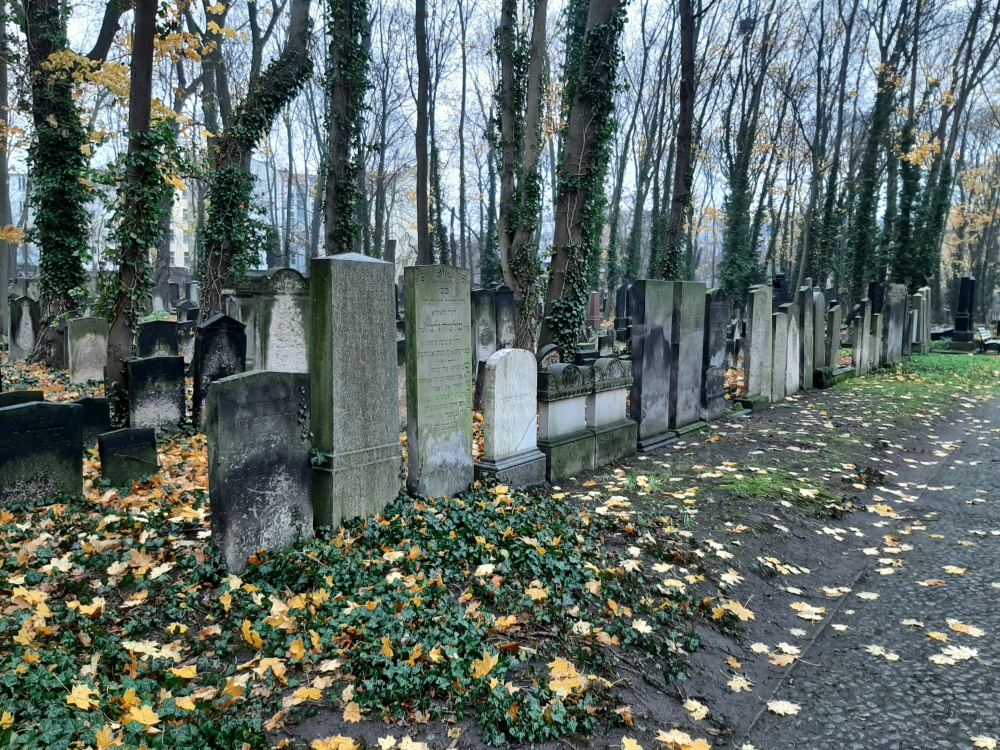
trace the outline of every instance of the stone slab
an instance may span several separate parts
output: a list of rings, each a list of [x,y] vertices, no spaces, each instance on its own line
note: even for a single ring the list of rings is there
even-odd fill
[[[98,447],[101,464],[101,476],[115,487],[125,487],[158,471],[158,461],[155,437],[155,431],[151,428],[125,428],[104,433],[98,436]]]

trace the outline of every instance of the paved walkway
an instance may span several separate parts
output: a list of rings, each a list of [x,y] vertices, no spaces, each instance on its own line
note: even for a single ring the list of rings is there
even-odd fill
[[[908,521],[894,527],[916,526],[909,535],[896,534],[896,539],[913,549],[882,558],[901,559],[904,566],[887,576],[869,568],[836,610],[831,608],[824,629],[798,662],[773,698],[801,705],[797,716],[776,716],[764,710],[746,738],[756,750],[827,750],[948,750],[993,746],[980,738],[992,738],[1000,749],[1000,400],[966,414],[964,443],[951,455],[915,503],[901,502],[893,495],[885,496]],[[878,599],[857,597],[859,592],[878,593]],[[979,637],[969,634],[966,625],[984,631]]]

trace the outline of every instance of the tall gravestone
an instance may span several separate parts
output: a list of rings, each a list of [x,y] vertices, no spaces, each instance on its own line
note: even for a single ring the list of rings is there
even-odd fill
[[[602,324],[601,298],[599,291],[595,290],[590,292],[588,301],[587,318],[587,327],[593,330],[600,328]]]
[[[596,468],[635,454],[637,446],[637,424],[627,417],[627,397],[633,381],[630,360],[614,357],[601,357],[595,361],[592,367],[592,389],[586,400],[586,427],[594,433],[594,464]]]
[[[974,330],[973,319],[975,307],[976,285],[976,279],[971,277],[961,277],[959,284],[959,292],[954,321],[954,331],[952,339],[952,348],[957,350],[970,351],[974,348]]]
[[[179,351],[178,336],[178,322],[170,320],[154,320],[141,323],[138,330],[138,349],[140,357],[161,356],[177,356]]]
[[[799,383],[801,389],[812,389],[815,365],[814,360],[814,337],[815,331],[813,318],[814,312],[811,284],[808,286],[800,287],[796,295],[796,310],[799,317],[799,325],[800,329],[799,338],[800,347],[799,364]]]
[[[103,380],[107,353],[108,325],[106,319],[99,317],[86,317],[69,320],[67,324],[67,346],[70,380],[75,383],[84,383]]]
[[[622,284],[617,287],[615,294],[615,318],[614,325],[616,336],[619,341],[627,341],[629,332],[631,324],[631,310],[632,298],[629,284]]]
[[[907,325],[906,314],[907,287],[903,284],[890,284],[887,290],[883,324],[885,338],[883,349],[885,363],[891,365],[902,361],[903,353],[904,338]]]
[[[831,307],[827,313],[826,334],[827,353],[826,358],[829,367],[836,371],[840,366],[840,357],[839,357],[841,341],[842,313],[842,309],[839,304]]]
[[[300,538],[310,538],[313,533],[313,508],[311,498],[311,464],[309,375],[305,373],[254,371],[216,380],[209,390],[206,425],[208,438],[209,484],[213,541],[222,552],[228,567],[236,573],[242,570],[248,558],[259,550],[279,551]]]
[[[869,371],[870,351],[871,338],[869,332],[872,312],[869,301],[867,297],[859,302],[857,314],[852,323],[852,357],[855,375],[864,375]]]
[[[872,368],[876,369],[884,365],[883,355],[884,333],[884,313],[878,313],[873,316],[873,321],[871,338],[872,342]]]
[[[307,280],[295,269],[283,268],[272,272],[259,302],[258,315],[258,329],[261,358],[259,369],[270,371],[308,373],[307,355],[309,330],[309,289]]]
[[[494,298],[498,349],[513,348],[516,342],[516,307],[513,289],[506,286],[500,286],[495,292]]]
[[[673,282],[673,306],[671,326],[671,355],[670,426],[676,430],[701,421],[702,375],[705,329],[705,312],[706,288],[704,283],[689,281]]]
[[[509,348],[498,350],[486,362],[483,371],[483,426],[484,448],[482,460],[475,465],[476,475],[490,477],[514,487],[527,487],[545,483],[546,458],[537,448],[537,381],[535,355],[530,351]]]
[[[128,361],[129,381],[129,423],[131,427],[176,428],[185,420],[185,369],[183,359],[179,357],[153,357],[136,359]]]
[[[911,322],[909,339],[911,344],[911,353],[922,352],[923,340],[923,326],[924,298],[922,292],[918,291],[916,294],[912,295],[911,306]]]
[[[818,287],[814,287],[812,291],[813,317],[813,367],[817,370],[828,366],[827,357],[826,334],[826,302],[825,295]]]
[[[34,349],[40,331],[41,319],[41,313],[38,301],[27,296],[21,296],[10,301],[10,330],[9,357],[11,361],[18,361],[26,359]]]
[[[657,280],[637,280],[631,286],[631,347],[633,383],[630,399],[630,416],[638,425],[638,445],[641,450],[649,450],[674,439],[676,435],[670,428],[671,343],[669,338],[672,328],[673,304],[673,282]]]
[[[497,324],[494,303],[494,291],[489,289],[478,289],[471,292],[471,306],[473,347],[471,360],[473,368],[473,377],[475,377],[479,362],[484,362],[497,350]]]
[[[719,289],[710,289],[705,296],[705,317],[701,380],[701,419],[708,421],[719,419],[726,410],[725,385],[727,334],[730,318],[730,304]]]
[[[204,426],[204,406],[210,384],[219,379],[243,372],[246,368],[247,339],[244,324],[228,315],[218,314],[196,327],[193,361],[193,373],[194,387],[192,420],[195,426]]]
[[[785,375],[785,395],[793,395],[801,389],[802,339],[802,329],[800,321],[801,311],[796,303],[787,303],[779,308],[783,310],[787,316],[788,325],[787,348]]]
[[[775,404],[785,398],[787,385],[786,372],[788,355],[789,317],[787,310],[787,305],[778,305],[778,312],[772,313],[772,323],[773,329],[771,338],[772,344],[772,376],[770,382],[770,401]]]
[[[471,343],[470,274],[469,270],[447,266],[416,266],[404,268],[404,284],[406,291],[407,391],[408,487],[415,493],[431,497],[449,496],[464,491],[471,485],[473,473],[472,450],[472,389],[471,366],[473,355]],[[488,303],[492,311],[492,295]]]
[[[772,390],[771,385],[773,370],[773,340],[774,324],[772,312],[773,304],[772,290],[765,286],[755,286],[750,289],[747,304],[746,327],[746,339],[743,345],[744,379],[744,396],[748,399],[761,398],[770,399]]]
[[[922,304],[920,316],[921,334],[921,344],[920,351],[923,353],[929,353],[931,344],[932,310],[932,301],[931,290],[929,286],[924,286],[919,291],[922,296]]]
[[[18,503],[49,500],[80,495],[83,487],[82,408],[74,404],[60,404],[49,402],[35,402],[0,408],[0,507]]]
[[[313,505],[315,526],[337,526],[345,519],[376,514],[398,495],[400,488],[401,456],[400,449],[394,290],[395,269],[392,264],[357,253],[310,259],[310,370],[313,447],[316,457],[313,472]],[[358,332],[365,331],[363,344],[359,341]]]

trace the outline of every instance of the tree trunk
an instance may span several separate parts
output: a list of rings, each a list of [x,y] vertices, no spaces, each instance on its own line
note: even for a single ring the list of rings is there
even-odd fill
[[[426,25],[427,8],[426,0],[416,0],[415,11],[415,33],[418,79],[417,84],[417,107],[415,137],[416,159],[416,202],[417,264],[422,265],[432,264],[428,202],[428,104],[430,71]]]
[[[8,97],[8,66],[7,57],[9,53],[6,34],[0,34],[0,133],[4,133],[4,139],[0,144],[0,230],[11,226],[13,222],[10,192],[8,147],[9,139],[7,135],[9,122]],[[0,337],[7,337],[9,309],[7,302],[8,283],[16,274],[12,272],[16,266],[16,253],[17,243],[12,243],[0,238]],[[0,19],[6,19],[6,0],[0,0]]]

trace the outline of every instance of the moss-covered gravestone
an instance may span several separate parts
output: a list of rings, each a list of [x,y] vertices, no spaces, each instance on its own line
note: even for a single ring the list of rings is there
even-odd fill
[[[593,376],[592,389],[587,399],[587,427],[594,432],[595,450],[594,466],[598,468],[606,464],[635,454],[637,446],[637,425],[633,420],[627,419],[626,410],[627,396],[632,384],[631,363],[627,360],[614,357],[603,357],[596,360],[592,368]]]
[[[154,320],[141,323],[137,333],[139,357],[161,356],[177,356],[179,351],[178,334],[178,325],[176,321],[166,320]]]
[[[66,337],[70,379],[74,383],[84,383],[103,380],[107,353],[108,325],[106,319],[98,317],[86,317],[69,320],[67,324]]]
[[[744,399],[751,402],[755,399],[770,400],[772,392],[772,375],[783,379],[783,370],[774,374],[773,342],[774,322],[772,316],[772,310],[774,294],[772,288],[765,286],[753,286],[748,296],[746,315],[746,338],[743,345],[744,385]]]
[[[705,317],[701,383],[701,419],[709,421],[719,419],[725,411],[728,403],[725,398],[725,370],[727,331],[730,318],[730,304],[719,289],[710,289],[705,296]]]
[[[631,418],[638,423],[638,445],[641,450],[648,450],[675,439],[675,433],[670,430],[670,392],[672,363],[670,338],[673,310],[673,283],[661,280],[637,280],[631,286],[631,326],[630,331],[632,366],[634,380],[629,401]]]
[[[129,361],[129,424],[133,427],[176,428],[184,421],[186,410],[184,360],[179,357],[156,357],[142,358]]]
[[[689,281],[673,282],[673,310],[671,324],[671,339],[672,357],[670,399],[670,426],[675,429],[687,427],[701,421],[701,394],[705,323],[705,306],[706,288],[704,283]]]
[[[34,349],[40,329],[41,312],[38,300],[26,296],[22,296],[10,300],[10,328],[9,357],[10,361],[17,361],[26,359]]]
[[[286,268],[273,271],[259,300],[258,326],[261,357],[260,369],[281,372],[308,372],[307,360],[309,311],[309,283],[297,270]]]
[[[593,389],[593,372],[591,367],[560,363],[538,372],[539,430],[538,446],[547,459],[546,478],[552,483],[590,471],[594,468],[595,454],[595,432],[587,426],[586,403]]]
[[[82,490],[82,408],[74,404],[60,404],[48,402],[35,402],[0,408],[0,507],[17,503],[43,501],[80,495]]]
[[[192,414],[192,420],[195,426],[204,426],[204,406],[210,384],[219,379],[243,372],[246,368],[247,338],[244,324],[230,316],[218,314],[196,327],[193,361],[193,378],[194,384]]]
[[[158,461],[155,438],[155,431],[151,428],[125,428],[104,433],[98,436],[98,444],[102,477],[115,487],[127,487],[134,481],[140,480],[158,471]]]

